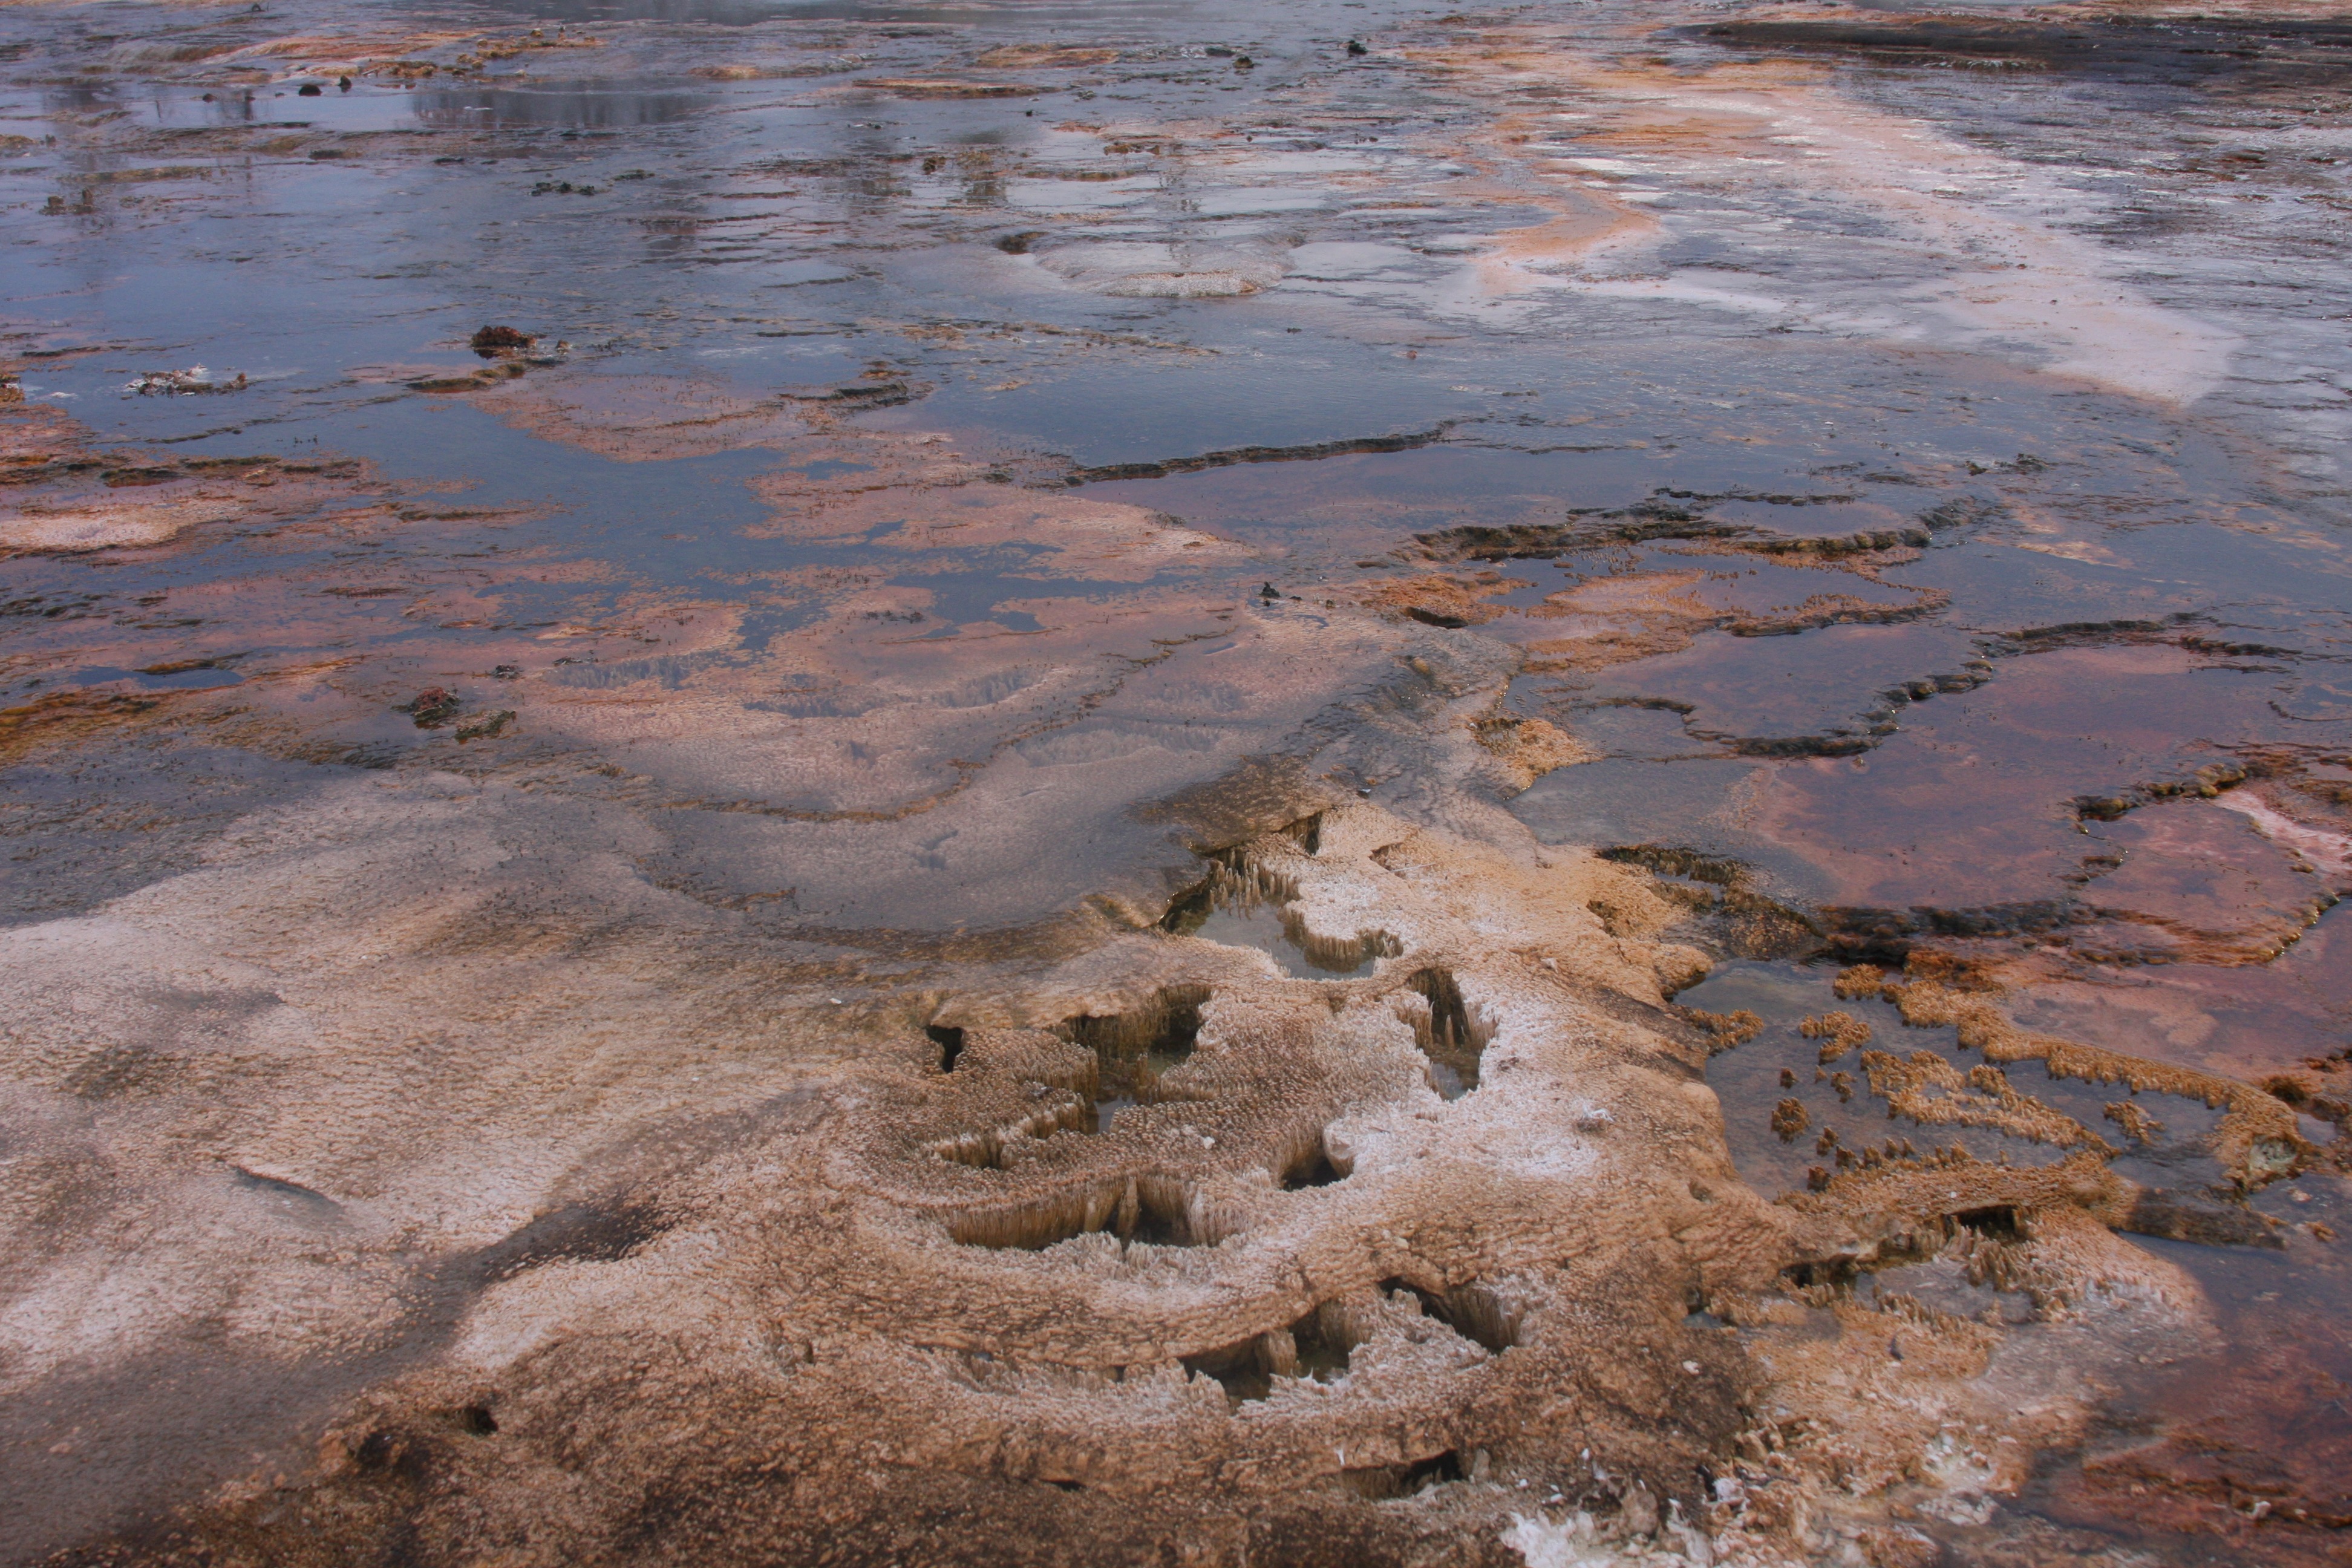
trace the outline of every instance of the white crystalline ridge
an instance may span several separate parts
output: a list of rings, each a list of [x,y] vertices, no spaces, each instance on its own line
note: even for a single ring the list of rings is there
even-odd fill
[[[1501,1541],[1519,1552],[1529,1568],[1611,1568],[1622,1561],[1612,1550],[1594,1539],[1591,1517],[1580,1511],[1556,1524],[1540,1515],[1530,1517],[1513,1514],[1511,1526],[1502,1533]]]
[[[1596,253],[1653,244],[1664,230],[1654,223],[1618,230],[1596,249],[1580,240],[1556,257],[1473,267],[1465,286],[1447,297],[1452,308],[1492,303],[1475,295],[1550,288],[1607,297],[1674,300],[1744,314],[1790,314],[1817,330],[2025,357],[2053,373],[2093,381],[2134,395],[2186,407],[2223,382],[2242,340],[2225,325],[2162,303],[2131,280],[2150,264],[2075,231],[2090,198],[2023,163],[1965,145],[1927,126],[1818,90],[1740,89],[1642,100],[1650,110],[1670,103],[1726,122],[1746,120],[1795,155],[1781,161],[1739,157],[1645,163],[1638,171],[1675,180],[1721,183],[1759,211],[1771,211],[1785,188],[1808,188],[1874,211],[1891,231],[1884,244],[1910,251],[1920,274],[1909,287],[1860,298],[1804,289],[1792,275],[1783,294],[1722,286],[1720,271],[1693,267],[1657,276],[1615,277],[1595,265]],[[1635,172],[1632,160],[1585,160],[1598,174]],[[1685,213],[1672,220],[1679,231],[1717,221]],[[1656,195],[1612,187],[1612,205]]]
[[[1579,1510],[1556,1522],[1540,1513],[1532,1516],[1512,1515],[1512,1525],[1501,1533],[1500,1541],[1519,1552],[1528,1568],[1709,1568],[1714,1559],[1705,1534],[1675,1517],[1664,1531],[1674,1540],[1673,1547],[1640,1541],[1614,1542],[1605,1538],[1591,1514]]]

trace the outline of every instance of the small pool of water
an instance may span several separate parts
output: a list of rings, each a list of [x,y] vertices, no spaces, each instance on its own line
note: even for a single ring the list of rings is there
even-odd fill
[[[1356,962],[1348,963],[1349,952],[1332,950],[1340,944],[1318,943],[1312,952],[1299,941],[1301,930],[1294,919],[1286,920],[1282,907],[1265,903],[1250,905],[1228,904],[1212,911],[1188,933],[1231,946],[1250,948],[1268,954],[1284,973],[1294,978],[1328,981],[1366,977],[1372,973],[1382,953],[1380,942],[1360,941],[1352,945]]]

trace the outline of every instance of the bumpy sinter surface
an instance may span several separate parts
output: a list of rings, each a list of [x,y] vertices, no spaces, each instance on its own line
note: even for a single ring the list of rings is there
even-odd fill
[[[907,5],[731,0],[17,5],[0,12],[0,1557],[23,1563],[1789,1565],[2340,1563],[2352,1557],[2352,1280],[2344,1268],[2351,1055],[2352,582],[2347,569],[2352,22],[2311,6],[1901,10],[1771,5]]]

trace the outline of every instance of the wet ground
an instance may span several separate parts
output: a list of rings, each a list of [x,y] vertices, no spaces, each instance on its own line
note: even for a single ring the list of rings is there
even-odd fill
[[[358,1389],[437,1353],[463,1305],[441,1258],[488,1247],[638,1158],[646,1130],[767,1116],[880,1026],[1153,927],[1258,953],[1281,976],[1333,983],[1374,973],[1379,937],[1310,939],[1276,891],[1161,918],[1215,849],[1342,798],[1488,839],[1590,847],[1658,874],[1717,970],[1681,1002],[1764,1025],[1709,1067],[1741,1177],[1774,1198],[1845,1148],[1924,1134],[1860,1087],[1822,1080],[1800,1020],[1843,1006],[1906,1050],[1965,1051],[1831,984],[1856,962],[1995,993],[2024,1027],[2262,1086],[2301,1109],[2315,1156],[2250,1196],[2210,1167],[2210,1106],[2151,1109],[2166,1134],[2119,1157],[2140,1184],[2280,1221],[2276,1247],[2137,1237],[2203,1287],[2231,1349],[2113,1390],[2112,1431],[1947,1542],[1983,1561],[2332,1561],[2352,1522],[2340,1125],[2352,1068],[2352,501],[2343,454],[2352,426],[2352,22],[2282,6],[2195,22],[2094,10],[1305,5],[269,4],[15,5],[0,16],[0,275],[5,281],[0,686],[11,1078],[3,1149],[29,1173],[9,1215],[4,1549],[26,1560],[132,1525],[303,1446]],[[110,1307],[184,1222],[230,1261],[348,1224],[388,1300],[361,1353],[237,1384],[255,1309],[227,1285]],[[512,1104],[483,1125],[412,1104],[353,1130],[331,1110],[337,1042],[411,1052],[441,1093]],[[2026,1066],[2015,1087],[2120,1142],[2104,1094]],[[331,1027],[292,1019],[292,973],[368,1002]],[[120,1392],[134,1356],[185,1364],[191,1394]],[[259,1060],[289,1098],[249,1114],[221,1083]],[[559,1064],[502,1080],[495,1053],[536,1029]],[[2048,1162],[2050,1145],[1972,1129],[1977,1159]]]

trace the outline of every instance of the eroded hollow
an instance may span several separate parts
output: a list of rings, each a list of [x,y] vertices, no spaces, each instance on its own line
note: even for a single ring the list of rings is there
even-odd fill
[[[964,1047],[964,1031],[961,1027],[929,1024],[925,1028],[925,1035],[940,1048],[940,1066],[942,1072],[952,1071]]]
[[[1444,1100],[1454,1100],[1479,1087],[1482,1053],[1496,1032],[1497,1026],[1467,1004],[1451,970],[1433,966],[1416,973],[1407,981],[1411,991],[1400,997],[1399,1016],[1412,1028],[1416,1042],[1428,1059],[1429,1080]]]
[[[1162,929],[1177,934],[1195,934],[1213,914],[1228,909],[1250,913],[1265,906],[1280,906],[1297,899],[1299,890],[1292,880],[1252,865],[1240,849],[1230,849],[1209,854],[1205,878],[1176,898],[1160,921]]]
[[[1040,1250],[1080,1236],[1101,1232],[1126,1245],[1185,1247],[1214,1245],[1219,1238],[1194,1216],[1191,1188],[1181,1180],[1155,1175],[1139,1175],[1127,1180],[1059,1193],[1017,1205],[958,1212],[949,1218],[950,1234],[960,1244],[1001,1249]]]
[[[1165,931],[1266,952],[1285,973],[1295,978],[1325,979],[1357,978],[1370,974],[1379,959],[1401,953],[1402,944],[1390,932],[1371,929],[1339,938],[1317,933],[1294,907],[1299,889],[1288,879],[1252,865],[1236,850],[1212,857],[1207,878],[1176,900],[1160,922]],[[1318,819],[1310,819],[1307,842],[1314,837]]]
[[[1336,1302],[1326,1302],[1282,1328],[1180,1359],[1187,1372],[1214,1378],[1235,1403],[1265,1399],[1272,1391],[1275,1379],[1285,1377],[1331,1383],[1347,1373],[1350,1351],[1361,1341],[1346,1310]]]
[[[1132,1012],[1102,1016],[1082,1016],[1067,1020],[1062,1029],[1071,1040],[1095,1052],[1098,1064],[1097,1084],[1086,1131],[1108,1132],[1118,1112],[1131,1106],[1155,1103],[1165,1098],[1160,1079],[1192,1055],[1201,1026],[1201,1011],[1213,994],[1209,986],[1177,985],[1160,988],[1150,1005]]]
[[[1079,1094],[1040,1083],[1030,1086],[1037,1103],[1027,1115],[995,1128],[971,1129],[928,1145],[929,1152],[940,1158],[981,1169],[1004,1169],[1006,1150],[1019,1140],[1045,1138],[1061,1131],[1086,1129],[1094,1114],[1092,1104]]]
[[[1318,812],[1285,826],[1281,831],[1297,841],[1309,857],[1319,854],[1321,835],[1325,813]]]
[[[1410,1497],[1439,1485],[1462,1480],[1465,1474],[1456,1451],[1448,1449],[1414,1463],[1346,1469],[1339,1474],[1342,1485],[1359,1496],[1373,1500]]]
[[[1336,1167],[1327,1153],[1319,1153],[1312,1162],[1284,1175],[1281,1184],[1285,1191],[1297,1191],[1331,1185],[1345,1179],[1346,1174]]]
[[[1334,1159],[1324,1133],[1318,1129],[1306,1148],[1294,1152],[1280,1174],[1280,1186],[1287,1192],[1331,1185],[1345,1179],[1353,1173],[1351,1164]]]
[[[1458,1335],[1498,1355],[1518,1343],[1521,1326],[1518,1311],[1498,1293],[1482,1283],[1474,1283],[1439,1294],[1397,1278],[1383,1281],[1380,1289],[1386,1293],[1408,1292],[1424,1315],[1445,1325]]]
[[[2010,1205],[1997,1205],[1958,1212],[1948,1217],[1952,1227],[1969,1230],[1993,1240],[2007,1243],[2018,1243],[2031,1239],[2030,1233],[2017,1209]]]
[[[1780,1270],[1784,1287],[1798,1291],[1851,1292],[1864,1276],[1928,1262],[1941,1257],[1957,1255],[1968,1260],[1972,1277],[1989,1274],[2005,1279],[2017,1248],[2034,1238],[2031,1218],[2012,1205],[2000,1205],[1958,1211],[1935,1217],[1881,1240],[1873,1255],[1865,1259],[1843,1254],[1796,1262]]]

